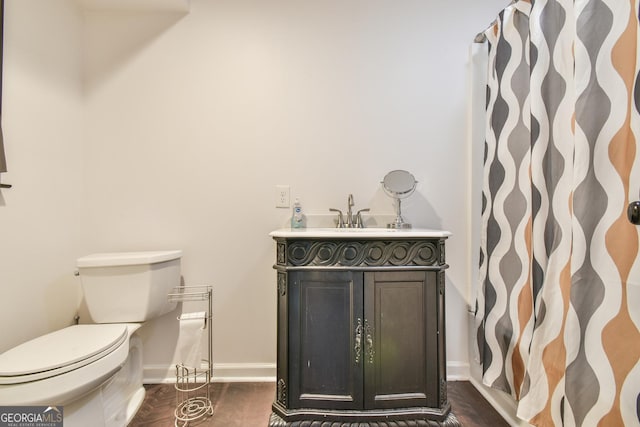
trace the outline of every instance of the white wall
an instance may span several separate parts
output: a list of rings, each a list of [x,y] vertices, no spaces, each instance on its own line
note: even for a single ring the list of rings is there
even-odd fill
[[[274,208],[274,185],[288,183],[308,213],[324,213],[330,207],[345,208],[347,195],[353,193],[357,208],[371,207],[374,213],[391,213],[392,204],[378,186],[387,171],[404,167],[419,179],[418,191],[404,204],[405,217],[416,226],[446,229],[454,233],[448,244],[447,340],[451,375],[468,374],[466,310],[468,286],[467,178],[465,135],[465,69],[468,45],[505,4],[505,0],[475,1],[372,0],[332,1],[191,0],[190,13],[159,11],[86,11],[80,50],[76,41],[58,49],[84,53],[82,121],[70,117],[63,121],[68,132],[84,127],[81,160],[76,149],[64,160],[69,169],[63,172],[73,184],[64,190],[87,188],[84,197],[52,200],[56,209],[65,209],[64,224],[25,232],[30,241],[60,242],[60,234],[75,235],[77,240],[50,261],[61,271],[68,271],[80,246],[88,252],[99,251],[175,248],[184,249],[183,274],[187,284],[213,284],[215,300],[214,356],[222,374],[240,371],[252,376],[262,376],[275,361],[275,300],[274,245],[267,233],[284,224],[290,211]],[[146,327],[147,365],[167,366],[176,333],[174,313]],[[27,169],[14,159],[27,150],[15,145],[7,152],[11,166],[39,185],[37,191],[49,194],[53,178],[40,168]],[[6,249],[13,264],[26,264],[28,254]],[[26,292],[14,297],[30,308],[34,304]],[[32,293],[38,290],[35,276],[22,285]],[[7,206],[0,207],[0,216],[15,208],[4,191]],[[26,8],[36,9],[48,2],[31,0]],[[77,97],[76,87],[66,89],[64,97]],[[30,224],[16,212],[17,222],[25,229]],[[42,271],[50,282],[61,273]],[[62,34],[74,28],[56,24]],[[54,326],[37,320],[40,330]],[[38,149],[46,148],[48,141],[38,141]],[[31,25],[15,32],[34,32]],[[75,208],[81,208],[86,217],[80,219]],[[10,193],[18,198],[19,185]],[[85,179],[77,177],[82,165]],[[83,241],[76,236],[80,225]],[[5,347],[18,339],[5,340]]]
[[[291,184],[293,197],[299,196],[306,212],[323,213],[330,207],[345,208],[347,195],[353,192],[357,208],[370,207],[381,214],[393,210],[389,199],[380,191],[379,182],[387,171],[401,167],[410,170],[420,182],[418,192],[405,203],[406,217],[416,226],[448,229],[455,234],[449,243],[448,356],[453,365],[467,366],[466,327],[467,265],[465,143],[465,66],[468,46],[475,34],[489,24],[505,1],[479,2],[365,0],[308,2],[282,0],[266,3],[259,0],[192,0],[190,13],[88,14],[86,39],[87,101],[87,178],[91,250],[127,250],[157,248],[183,248],[183,273],[187,284],[212,283],[215,295],[215,358],[217,363],[274,363],[275,343],[274,246],[267,233],[283,224],[290,211],[274,208],[274,185]],[[147,362],[162,364],[162,350]]]
[[[42,333],[68,325],[73,321],[79,297],[77,285],[73,275],[75,259],[82,250],[81,235],[84,205],[83,166],[83,116],[81,79],[80,14],[67,0],[23,1],[5,0],[3,115],[3,125],[8,172],[1,176],[2,181],[13,185],[12,189],[0,189],[0,326],[0,352]]]

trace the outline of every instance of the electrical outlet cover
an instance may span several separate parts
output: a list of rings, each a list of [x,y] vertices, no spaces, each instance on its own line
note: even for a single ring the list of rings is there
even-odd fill
[[[290,185],[276,185],[276,191],[275,200],[276,208],[290,208]]]

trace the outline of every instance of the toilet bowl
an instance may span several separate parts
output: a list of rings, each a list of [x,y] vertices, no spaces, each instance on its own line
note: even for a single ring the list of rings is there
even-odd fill
[[[0,354],[0,406],[63,406],[64,426],[122,427],[130,422],[144,399],[144,388],[142,382],[142,343],[136,332],[143,322],[159,316],[175,308],[175,303],[168,303],[167,294],[179,284],[181,251],[146,252],[97,254],[77,259],[86,303],[94,324],[75,325],[41,336]]]

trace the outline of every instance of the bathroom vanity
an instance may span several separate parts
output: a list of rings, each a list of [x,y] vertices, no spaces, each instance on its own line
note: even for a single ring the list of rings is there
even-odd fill
[[[277,298],[277,389],[269,423],[269,427],[338,426],[459,426],[447,399],[445,341],[445,242],[450,232],[431,230],[355,229],[316,229],[296,230],[284,229],[270,233],[276,242]]]

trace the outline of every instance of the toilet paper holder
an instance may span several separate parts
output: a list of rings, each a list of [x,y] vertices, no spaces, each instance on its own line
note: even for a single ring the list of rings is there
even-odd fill
[[[180,315],[175,318],[179,321],[183,320],[196,319],[195,317],[189,316],[185,316],[185,313],[184,313]],[[202,318],[204,322],[204,328],[206,328],[207,327],[208,319],[210,316],[207,314],[205,314]],[[190,314],[194,314],[192,313],[187,313]]]
[[[172,292],[168,294],[168,298],[169,302],[203,301],[208,301],[208,311],[204,318],[206,328],[208,322],[211,318],[212,314],[212,286],[206,285],[193,285],[189,286],[181,285],[182,286],[175,287]],[[177,318],[177,320],[182,320],[184,314],[180,314]]]
[[[177,405],[174,412],[175,418],[175,426],[187,426],[189,422],[213,415],[213,407],[210,396],[209,386],[212,381],[213,372],[212,355],[212,325],[211,321],[213,309],[212,296],[212,286],[206,285],[187,286],[182,285],[175,288],[168,295],[169,302],[207,301],[208,309],[204,316],[204,327],[207,328],[208,338],[207,369],[190,368],[181,363],[176,365],[176,381],[175,386],[177,397]],[[176,319],[183,320],[183,314]]]

